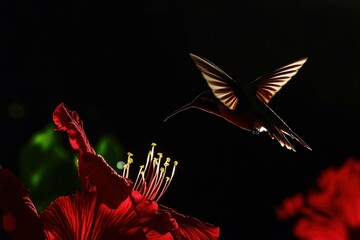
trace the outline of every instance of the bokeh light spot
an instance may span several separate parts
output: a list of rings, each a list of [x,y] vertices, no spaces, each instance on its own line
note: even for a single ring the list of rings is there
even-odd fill
[[[117,161],[116,167],[121,170],[123,169],[125,164],[127,164],[123,161],[119,161],[118,163]]]

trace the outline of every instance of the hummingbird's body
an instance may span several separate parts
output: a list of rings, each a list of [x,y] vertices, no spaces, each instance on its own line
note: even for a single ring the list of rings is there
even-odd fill
[[[270,100],[297,72],[300,67],[306,62],[307,58],[304,58],[284,66],[249,83],[238,82],[234,80],[222,70],[208,60],[190,53],[191,57],[207,82],[211,90],[205,91],[199,95],[190,103],[177,110],[168,116],[164,121],[179,112],[191,108],[196,108],[215,115],[222,118],[243,129],[256,134],[265,131],[269,134],[272,139],[276,139],[283,147],[295,151],[295,149],[286,136],[286,135],[296,140],[302,145],[310,150],[311,149],[296,133],[292,131],[282,119],[267,105]]]
[[[206,91],[201,94],[193,101],[188,105],[184,106],[184,110],[190,107],[197,108],[210,113],[218,116],[245,130],[249,131],[253,131],[256,120],[255,116],[249,109],[247,104],[245,104],[241,107],[240,103],[236,108],[236,110],[231,110],[227,107],[218,99],[214,95],[211,91]]]

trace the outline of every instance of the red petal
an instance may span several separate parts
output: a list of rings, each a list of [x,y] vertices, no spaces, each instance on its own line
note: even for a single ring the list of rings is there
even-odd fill
[[[171,217],[170,213],[168,212],[160,212],[151,220],[150,224],[151,228],[162,234],[165,234],[174,230],[178,228],[178,225],[175,219]]]
[[[303,194],[299,193],[298,193],[290,197],[289,197],[283,200],[283,201],[280,205],[275,208],[275,212],[279,220],[284,221],[288,219],[289,218],[295,217],[304,208],[304,198]]]
[[[317,180],[317,184],[305,195],[303,201],[296,202],[296,197],[289,198],[293,205],[289,205],[288,199],[285,199],[282,204],[284,218],[297,218],[293,230],[294,236],[300,239],[351,239],[351,235],[354,229],[356,230],[360,222],[359,214],[360,210],[360,161],[350,156],[341,166],[335,167],[330,167],[322,171]]]
[[[90,239],[94,240],[101,239],[146,239],[141,227],[142,226],[130,225],[129,223],[127,211],[135,211],[127,201],[117,210],[111,210],[97,201],[96,192],[81,192],[68,196],[59,198],[52,202],[48,208],[44,209],[41,213],[41,220],[51,239]],[[132,216],[136,216],[136,218],[132,221],[136,222],[137,217],[135,212]]]
[[[19,179],[12,174],[8,169],[0,169],[0,208],[2,213],[2,217],[1,221],[3,225],[2,227],[12,239],[45,239],[45,234],[40,224],[38,215],[35,207],[29,197],[29,191],[22,186]]]
[[[132,188],[132,182],[129,180],[118,175],[116,171],[107,164],[105,160],[94,151],[87,138],[83,127],[83,123],[75,111],[68,110],[62,102],[55,110],[53,114],[53,119],[58,128],[56,130],[60,131],[61,130],[68,133],[70,144],[74,149],[79,151],[79,174],[82,185],[85,190],[89,191],[94,187],[96,187],[100,200],[110,208],[116,208],[122,201],[128,197]]]
[[[157,204],[146,200],[146,198],[135,192],[131,198],[127,198],[117,209],[110,209],[97,201],[97,195],[95,191],[93,192],[81,192],[68,196],[59,198],[52,202],[49,207],[43,210],[40,217],[43,224],[51,239],[90,239],[94,240],[109,239],[146,240],[152,239],[161,240],[173,240],[172,236],[168,233],[162,234],[148,228],[148,219],[156,215]]]
[[[105,204],[110,208],[114,209],[118,207],[120,203],[126,199],[130,194],[133,185],[131,181],[117,174],[117,172],[110,166],[106,162],[101,156],[89,153],[84,153],[79,155],[79,173],[81,176],[86,178],[91,186],[95,186],[98,194],[99,201]]]
[[[178,213],[174,210],[159,204],[159,212],[169,212],[174,219],[176,219],[178,226],[178,228],[172,232],[174,239],[179,240],[185,239],[198,240],[218,240],[220,232],[220,228],[212,224],[204,222],[195,218]]]
[[[343,240],[352,239],[348,237],[348,230],[342,222],[337,219],[324,219],[315,221],[310,218],[300,218],[294,227],[293,232],[294,236],[298,239],[305,239],[328,240]]]
[[[84,152],[88,152],[95,153],[94,149],[91,146],[86,136],[85,132],[83,128],[83,123],[75,111],[68,110],[61,102],[53,112],[53,120],[57,127],[56,131],[64,131],[68,133],[70,143],[73,148],[80,151]]]

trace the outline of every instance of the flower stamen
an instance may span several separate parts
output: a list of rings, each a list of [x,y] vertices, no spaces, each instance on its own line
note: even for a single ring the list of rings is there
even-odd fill
[[[123,167],[123,172],[122,176],[128,178],[129,174],[130,165],[133,161],[133,159],[131,158],[133,155],[133,154],[129,152],[127,153],[128,157],[127,162]]]
[[[171,177],[166,177],[166,181],[162,190],[161,193],[160,193],[155,201],[157,202],[163,195],[166,191],[171,182],[172,179],[174,175],[176,166],[178,165],[178,161],[174,161],[174,163],[172,171]]]
[[[146,164],[145,165],[141,165],[134,185],[133,189],[139,192],[143,195],[150,200],[158,201],[167,189],[174,175],[175,168],[178,162],[174,160],[174,164],[171,176],[166,178],[166,170],[170,163],[171,159],[167,157],[162,167],[161,165],[160,167],[163,154],[157,152],[158,158],[154,158],[154,149],[156,145],[155,143],[152,143],[152,149],[148,152]],[[129,167],[132,162],[131,156],[128,154],[131,157],[128,157],[128,163],[126,165],[126,171],[124,165],[124,171],[123,176],[127,177],[129,174]]]

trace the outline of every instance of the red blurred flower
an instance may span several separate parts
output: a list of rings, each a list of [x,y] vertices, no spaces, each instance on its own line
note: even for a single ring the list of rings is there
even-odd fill
[[[165,177],[166,168],[171,160],[167,158],[162,168],[160,165],[162,155],[158,154],[160,158],[154,158],[154,145],[149,153],[148,162],[141,170],[135,184],[128,178],[130,166],[132,159],[130,154],[122,176],[109,166],[102,156],[97,155],[89,143],[84,130],[82,122],[75,111],[70,111],[62,103],[53,112],[53,119],[58,131],[65,131],[68,135],[71,146],[78,151],[78,170],[83,190],[68,196],[59,197],[46,208],[39,215],[29,197],[29,192],[21,185],[19,180],[7,169],[0,169],[0,205],[3,228],[12,239],[80,239],[116,239],[139,240],[143,239],[176,240],[207,240],[218,239],[220,228],[192,217],[180,214],[167,207],[157,204],[158,200],[166,190],[172,178],[176,164],[173,168],[171,177]]]
[[[332,167],[324,170],[318,178],[317,185],[306,194],[299,193],[284,200],[280,206],[276,209],[276,213],[279,219],[284,221],[291,218],[296,220],[293,230],[294,236],[300,239],[309,240],[356,240],[360,239],[360,160],[351,157],[346,160],[342,166],[338,167]]]

